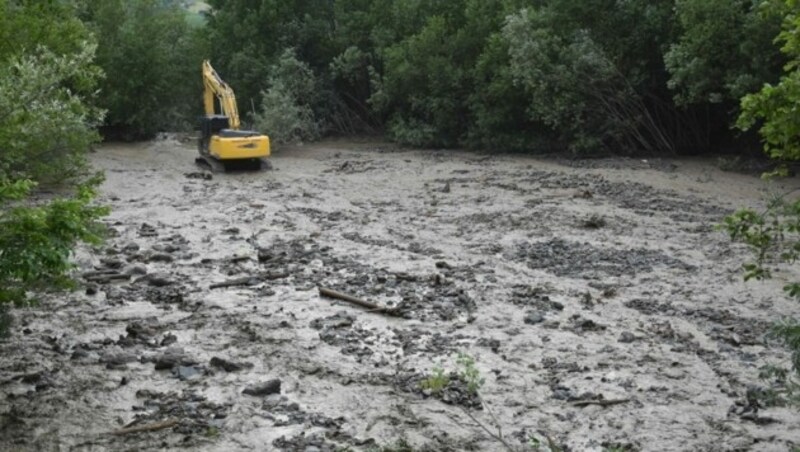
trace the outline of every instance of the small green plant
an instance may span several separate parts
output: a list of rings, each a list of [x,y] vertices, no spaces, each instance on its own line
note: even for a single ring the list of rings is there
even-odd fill
[[[438,366],[433,368],[432,374],[421,382],[420,386],[424,389],[430,390],[432,393],[436,394],[442,391],[449,383],[450,379],[445,373],[443,368]]]
[[[528,436],[527,446],[532,450],[536,452],[562,452],[564,449],[557,444],[556,444],[554,440],[548,436],[545,436],[541,439],[534,435]]]
[[[460,376],[467,384],[468,391],[473,394],[476,394],[486,381],[481,375],[479,370],[475,366],[475,359],[465,353],[459,353],[457,362],[461,368],[459,374]]]

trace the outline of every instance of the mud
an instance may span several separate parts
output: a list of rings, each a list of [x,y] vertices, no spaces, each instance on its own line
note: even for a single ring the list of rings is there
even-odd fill
[[[768,183],[751,176],[722,172],[710,161],[671,159],[562,160],[446,151],[411,151],[380,143],[338,142],[281,150],[272,157],[272,171],[210,175],[193,167],[194,146],[170,139],[136,145],[104,145],[92,157],[94,165],[107,173],[100,200],[113,206],[106,245],[77,252],[79,291],[44,298],[38,307],[19,310],[13,338],[0,343],[0,450],[276,450],[301,451],[368,450],[405,441],[419,450],[507,450],[494,436],[521,450],[530,450],[530,437],[578,451],[617,447],[629,451],[736,450],[783,451],[800,444],[797,412],[789,408],[760,406],[755,395],[762,390],[759,367],[787,361],[786,351],[764,338],[772,321],[783,315],[800,315],[800,306],[784,299],[780,286],[797,275],[779,273],[773,282],[744,284],[738,266],[748,253],[713,227],[737,206],[761,207],[764,194],[796,188],[797,180]],[[391,309],[394,315],[319,296],[318,287],[337,290]],[[482,384],[473,392],[458,354],[470,355]],[[424,384],[439,368],[447,379],[442,389],[434,392]],[[173,420],[167,429],[112,435],[123,428],[155,426]]]

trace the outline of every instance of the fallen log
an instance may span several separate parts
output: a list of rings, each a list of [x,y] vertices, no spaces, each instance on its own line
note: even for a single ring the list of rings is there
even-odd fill
[[[396,308],[390,308],[382,306],[376,304],[356,297],[323,287],[318,287],[321,296],[337,299],[349,302],[360,306],[366,308],[371,312],[381,313],[389,315],[398,316],[399,314]]]
[[[124,280],[126,281],[131,279],[131,275],[118,273],[112,274],[98,275],[87,277],[84,279],[89,282],[101,283],[107,283],[113,281],[119,281]]]
[[[291,275],[287,272],[278,272],[274,273],[267,273],[263,275],[262,276],[263,279],[268,280],[274,280],[287,278]]]
[[[137,433],[155,431],[170,428],[180,423],[174,419],[167,420],[151,424],[136,426],[125,428],[111,432],[112,435],[118,436]]]
[[[234,279],[213,284],[209,285],[209,289],[213,289],[233,287],[242,286],[249,286],[253,285],[258,284],[259,280],[257,276],[247,276],[243,277]]]
[[[581,400],[572,402],[572,405],[576,407],[583,407],[591,405],[596,405],[604,407],[627,403],[631,401],[631,399],[608,399],[610,400],[602,399],[590,399],[588,400]]]

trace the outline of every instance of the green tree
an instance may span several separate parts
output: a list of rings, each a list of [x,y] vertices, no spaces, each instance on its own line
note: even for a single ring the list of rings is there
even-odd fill
[[[748,0],[677,0],[675,8],[681,35],[664,56],[670,74],[669,87],[673,90],[676,102],[681,105],[702,104],[737,103],[746,94],[758,89],[763,83],[774,80],[779,74],[783,59],[773,42],[779,31],[782,17],[783,0],[773,0],[765,2],[755,2]]]
[[[102,111],[91,106],[92,94],[100,72],[92,63],[95,48],[94,44],[85,43],[79,53],[60,56],[41,46],[27,55],[6,58],[0,68],[0,150],[0,174],[13,180],[30,179],[47,183],[62,182],[77,178],[86,172],[85,155],[91,145],[99,140],[95,127],[99,124],[102,118]]]
[[[332,36],[334,24],[333,15],[333,1],[322,0],[211,0],[207,31],[212,62],[230,85],[235,89],[240,106],[245,111],[252,106],[261,104],[261,95],[270,77],[270,69],[280,58],[286,49],[294,49],[298,58],[309,64],[313,71],[320,71],[327,67],[335,53]]]
[[[763,139],[765,151],[774,159],[800,161],[800,147],[797,105],[800,101],[800,0],[786,0],[787,13],[777,40],[783,44],[781,50],[790,61],[784,66],[784,74],[776,85],[766,84],[759,92],[745,96],[742,100],[738,126],[744,129],[760,126],[758,130]],[[795,265],[800,257],[800,201],[781,196],[770,202],[763,213],[746,208],[725,219],[724,226],[733,239],[746,243],[753,251],[755,260],[744,265],[746,279],[771,279],[773,268],[783,265]],[[774,368],[767,374],[772,378],[779,400],[788,400],[800,405],[800,321],[794,317],[782,320],[774,329],[773,335],[786,344],[791,352],[791,366],[793,375],[784,369]],[[800,302],[800,282],[791,282],[785,286],[786,295]]]
[[[131,139],[152,137],[156,132],[190,128],[200,111],[202,87],[200,72],[205,41],[202,37],[202,29],[192,29],[186,20],[187,12],[172,3],[154,0],[101,0],[85,2],[82,15],[96,35],[99,43],[96,62],[107,73],[100,86],[100,105],[108,111],[104,130],[109,136]]]
[[[533,120],[540,121],[552,128],[573,151],[593,151],[607,149],[617,152],[673,151],[676,146],[669,132],[662,124],[656,112],[666,76],[659,50],[671,37],[671,3],[663,1],[652,2],[634,1],[622,5],[610,0],[595,0],[577,3],[566,0],[557,0],[538,7],[525,9],[509,17],[503,31],[511,56],[511,72],[517,84],[529,93],[528,112]]]
[[[320,132],[320,126],[315,117],[312,107],[313,102],[317,99],[316,92],[318,85],[315,75],[309,66],[298,59],[292,50],[286,50],[278,63],[272,67],[267,89],[262,95],[262,103],[260,111],[254,116],[255,124],[257,129],[269,135],[272,142],[279,144],[309,141],[319,138]]]
[[[8,306],[29,303],[31,294],[69,286],[70,252],[78,241],[94,242],[99,239],[97,220],[106,210],[91,203],[98,180],[97,176],[90,176],[85,156],[91,146],[100,139],[95,127],[102,122],[103,112],[94,106],[96,89],[102,73],[94,63],[96,46],[89,31],[75,17],[75,10],[70,2],[2,1],[0,5],[0,36],[13,39],[0,39],[0,334],[6,333],[9,325]],[[41,184],[46,184],[50,190],[60,194],[57,198],[35,190]]]
[[[745,131],[758,126],[758,130],[763,139],[765,152],[773,158],[785,160],[800,160],[800,114],[797,110],[797,105],[800,100],[800,3],[796,0],[785,0],[788,11],[783,22],[783,28],[777,39],[782,43],[781,51],[789,59],[784,68],[784,73],[777,84],[765,84],[759,92],[744,96],[741,101],[741,114],[736,125]]]

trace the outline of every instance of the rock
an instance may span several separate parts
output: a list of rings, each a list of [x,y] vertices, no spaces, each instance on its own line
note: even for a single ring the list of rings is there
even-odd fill
[[[157,287],[164,287],[175,284],[175,281],[171,279],[170,275],[163,273],[157,273],[153,274],[147,275],[139,280],[145,280],[150,286]]]
[[[150,255],[147,259],[148,262],[155,262],[170,263],[174,261],[174,257],[169,254],[165,253],[157,253]]]
[[[136,275],[147,275],[147,268],[143,265],[129,265],[122,270],[122,274],[127,275],[135,276]]]
[[[173,374],[177,377],[182,381],[193,380],[198,378],[202,376],[203,370],[200,368],[193,366],[179,366],[173,369]]]
[[[198,363],[187,356],[182,348],[178,347],[171,347],[155,358],[155,369],[160,370],[171,369],[177,366],[190,366]]]
[[[541,323],[545,321],[544,317],[541,313],[534,311],[527,313],[523,321],[527,324],[533,325]]]
[[[156,333],[156,325],[141,321],[134,321],[126,326],[126,332],[129,338],[141,340],[146,341],[152,338]]]
[[[217,357],[213,357],[210,361],[211,368],[213,367],[225,370],[227,372],[236,372],[244,369],[253,367],[253,364],[249,363],[237,363],[233,362]]]
[[[98,289],[97,286],[93,285],[90,285],[86,287],[85,291],[86,295],[88,295],[92,296],[97,294],[98,293]]]
[[[619,342],[624,343],[631,343],[637,340],[636,336],[633,334],[629,332],[623,332],[618,340]]]
[[[100,362],[109,366],[121,366],[133,362],[137,361],[137,356],[130,352],[122,351],[117,352],[107,352],[102,354],[100,358]]]
[[[162,346],[168,346],[173,344],[177,342],[177,338],[178,337],[173,334],[166,334],[159,344]]]
[[[89,352],[85,349],[81,347],[77,347],[79,348],[75,348],[71,356],[71,360],[76,360],[86,358],[90,356]]]
[[[286,397],[279,394],[272,394],[265,397],[262,407],[263,409],[268,410],[275,409],[289,400]]]
[[[189,179],[209,180],[213,180],[213,175],[211,173],[205,172],[191,172],[189,173],[185,173],[184,176]]]
[[[281,380],[277,379],[273,379],[268,381],[252,385],[243,390],[243,394],[254,396],[267,396],[273,394],[280,394],[281,390]]]
[[[118,269],[122,268],[124,262],[118,259],[100,259],[101,264],[106,268],[113,269]]]
[[[139,251],[140,249],[139,245],[135,243],[130,243],[124,246],[122,250],[122,251],[128,254],[134,253]]]

